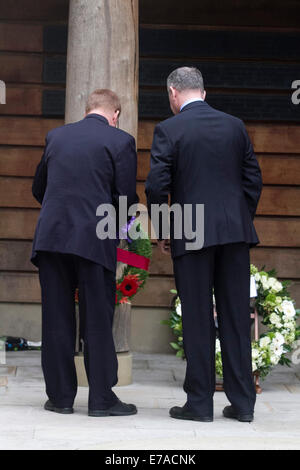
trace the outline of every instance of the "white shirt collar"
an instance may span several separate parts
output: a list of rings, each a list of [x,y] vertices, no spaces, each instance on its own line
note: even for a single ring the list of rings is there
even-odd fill
[[[195,98],[193,99],[192,99],[185,101],[181,107],[180,106],[180,111],[186,106],[191,103],[198,101],[203,101],[201,102],[205,101],[201,98]]]

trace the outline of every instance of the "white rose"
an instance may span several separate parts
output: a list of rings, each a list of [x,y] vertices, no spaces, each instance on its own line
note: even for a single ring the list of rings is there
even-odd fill
[[[277,315],[274,311],[270,316],[270,322],[273,324],[280,324],[280,319],[279,315]]]
[[[289,329],[290,330],[294,331],[296,327],[294,322],[289,319],[284,316],[283,319],[286,320],[284,324],[285,328]]]
[[[259,343],[260,345],[260,347],[264,348],[268,346],[268,343],[269,345],[271,341],[269,337],[267,336],[265,336],[261,338]]]
[[[274,365],[278,364],[278,363],[280,359],[280,357],[276,355],[271,355],[270,358],[271,363]]]
[[[272,342],[272,344],[270,346],[270,350],[272,354],[280,357],[283,353],[283,347],[277,343],[276,342]]]
[[[270,277],[268,280],[268,284],[270,288],[273,288],[276,282],[276,279],[274,277]]]
[[[182,315],[181,304],[178,304],[176,307],[176,311],[177,315],[181,316]]]
[[[259,350],[255,348],[253,348],[252,351],[252,359],[255,359],[259,357]]]
[[[254,275],[255,281],[259,282],[257,281],[260,281],[260,275],[261,274],[257,273]]]
[[[283,288],[282,283],[278,282],[280,281],[275,280],[275,282],[273,286],[273,290],[276,292],[280,292],[282,289]]]
[[[296,314],[294,306],[292,301],[284,300],[281,305],[281,308],[284,313],[286,318],[293,318],[295,315]]]
[[[252,370],[253,372],[257,370],[257,366],[255,362],[253,360],[252,363]]]
[[[273,344],[274,343],[280,346],[283,344],[284,344],[285,340],[283,336],[283,335],[278,332],[277,331],[273,340]]]

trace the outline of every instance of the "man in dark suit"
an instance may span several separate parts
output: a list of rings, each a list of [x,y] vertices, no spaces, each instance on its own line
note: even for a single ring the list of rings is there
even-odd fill
[[[187,394],[187,403],[182,407],[175,407],[170,410],[172,418],[213,421],[213,397],[215,389],[215,326],[213,314],[213,288],[215,296],[222,353],[225,392],[231,404],[223,410],[224,416],[242,421],[252,421],[256,396],[253,382],[251,352],[249,297],[250,292],[249,247],[258,243],[253,221],[262,187],[261,173],[250,141],[242,120],[214,109],[206,103],[202,75],[198,69],[183,67],[172,72],[168,77],[167,84],[171,109],[176,115],[156,125],[151,153],[151,168],[146,184],[146,190],[149,212],[152,204],[163,204],[168,202],[168,195],[171,194],[171,204],[177,203],[184,210],[184,204],[191,204],[193,211],[192,225],[195,229],[195,209],[197,205],[204,204],[204,237],[202,248],[187,247],[187,237],[183,235],[179,240],[173,234],[179,222],[171,221],[171,246],[176,284],[182,307],[183,335],[187,367],[184,389]],[[163,253],[169,253],[168,240],[159,240],[159,244]]]
[[[120,196],[127,196],[128,205],[136,202],[136,156],[135,141],[132,136],[116,127],[121,109],[119,98],[110,90],[100,89],[93,92],[88,99],[85,119],[52,130],[47,134],[45,151],[36,171],[32,189],[34,196],[42,205],[33,243],[32,262],[38,266],[42,295],[42,364],[48,398],[45,409],[62,413],[72,413],[77,387],[77,381],[74,359],[76,330],[75,317],[75,289],[79,287],[80,323],[84,325],[83,333],[85,366],[89,383],[89,416],[128,415],[137,413],[136,406],[122,403],[111,389],[117,382],[117,360],[112,333],[112,325],[115,301],[116,239],[97,238],[96,229],[99,219],[96,212],[99,205],[104,204],[115,206]]]

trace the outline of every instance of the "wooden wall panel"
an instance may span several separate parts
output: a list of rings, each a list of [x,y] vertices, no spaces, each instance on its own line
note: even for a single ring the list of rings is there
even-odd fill
[[[294,279],[299,278],[300,272],[300,250],[291,248],[266,248],[258,247],[250,250],[250,254],[251,262],[255,265],[260,269],[264,267],[267,270],[276,269],[277,275],[281,278]]]
[[[266,27],[277,27],[282,28],[287,27],[294,28],[299,28],[299,2],[296,0],[286,0],[283,2],[280,0],[253,0],[250,2],[247,0],[228,0],[221,2],[218,0],[200,0],[189,0],[185,2],[179,1],[174,4],[174,0],[166,0],[160,1],[154,0],[140,0],[140,22],[146,25],[153,24],[164,25],[168,24],[177,25],[181,25],[185,28],[189,25],[204,25],[208,28],[215,26],[228,26],[231,30],[236,27],[240,29],[243,26]]]
[[[257,213],[259,215],[267,215],[300,216],[300,187],[272,186],[264,186],[258,208]],[[145,186],[144,182],[137,182],[137,192],[139,196],[141,204],[146,204],[145,190]]]
[[[6,23],[0,20],[0,51],[27,52],[42,52],[43,48],[43,27],[41,24],[11,23]]]
[[[279,248],[257,247],[250,250],[251,263],[255,264],[261,270],[264,266],[266,270],[275,269],[279,278],[291,279],[295,279],[299,278],[300,268],[300,250],[296,248]],[[30,261],[32,246],[32,242],[25,240],[0,240],[0,270],[7,271],[25,271],[27,272],[36,271],[36,268]],[[151,275],[169,277],[173,275],[173,265],[171,256],[161,254],[160,250],[156,244],[154,244],[152,257],[149,271]]]
[[[256,217],[254,224],[256,228],[260,241],[260,246],[285,247],[296,247],[300,248],[300,218],[276,218]]]
[[[25,240],[32,240],[39,213],[39,210],[29,209],[28,210],[22,209],[0,209],[0,239],[9,239],[14,240],[18,239]]]
[[[0,114],[7,115],[42,115],[42,88],[37,86],[28,86],[8,85],[6,88],[6,104],[2,104],[0,107]]]
[[[0,175],[7,176],[11,176],[30,177],[34,176],[36,168],[38,164],[41,159],[43,152],[43,147],[12,147],[0,146]]]
[[[12,273],[2,272],[0,275],[0,297],[3,302],[37,303],[41,302],[40,287],[37,273]],[[154,307],[170,307],[173,296],[170,292],[170,289],[174,289],[175,286],[173,277],[158,278],[160,277],[150,277],[144,289],[137,294],[133,301],[133,306]],[[291,293],[296,302],[300,301],[299,291],[300,281],[293,281],[290,288]]]
[[[284,153],[282,154],[291,153],[300,154],[300,126],[296,125],[280,124],[270,124],[252,123],[246,125],[250,137],[254,146],[255,152],[260,153]],[[139,121],[138,149],[142,150],[149,150],[151,147],[154,128],[157,121]]]
[[[300,185],[300,154],[296,155],[266,154],[256,154],[261,168],[264,184],[273,185]],[[138,181],[145,181],[150,170],[150,151],[138,151],[138,166],[137,177]]]
[[[36,267],[30,262],[31,253],[32,249],[32,241],[0,240],[0,270],[7,271],[36,271]]]
[[[12,1],[1,1],[0,6],[0,20],[12,20],[14,21],[18,20],[22,22],[31,21],[49,21],[54,22],[67,21],[68,15],[69,0],[45,0],[41,1],[33,0],[16,0]]]
[[[8,53],[4,52],[0,52],[0,61],[1,79],[6,83],[41,83],[42,79],[42,74],[43,60],[41,55],[35,54]]]
[[[1,79],[7,83],[7,105],[0,106],[0,300],[11,302],[40,302],[40,292],[36,268],[30,263],[31,243],[40,207],[31,196],[31,183],[36,167],[42,155],[46,132],[64,123],[62,119],[50,118],[51,114],[60,115],[64,105],[61,98],[64,85],[66,43],[65,38],[68,9],[68,0],[15,0],[15,2],[0,2],[0,59]],[[256,121],[246,125],[259,159],[265,184],[255,223],[261,242],[261,246],[251,250],[251,259],[259,267],[266,263],[267,269],[275,267],[280,278],[291,278],[295,281],[291,289],[292,294],[300,301],[300,206],[299,202],[300,170],[300,125]],[[258,31],[283,32],[291,33],[300,31],[298,23],[299,2],[292,0],[284,2],[267,0],[263,6],[259,0],[250,3],[246,0],[240,0],[238,9],[234,0],[222,4],[216,0],[204,0],[200,9],[198,0],[191,0],[185,3],[168,0],[159,3],[147,0],[140,0],[140,17],[144,27],[151,29],[166,29],[166,24],[172,25],[173,31],[188,30]],[[174,286],[172,262],[170,258],[162,256],[154,244],[153,258],[150,268],[151,277],[145,289],[136,298],[134,305],[168,307],[172,297],[168,290]],[[155,120],[139,120],[138,153],[138,190],[144,203],[144,182],[149,170],[149,150],[151,146]],[[235,66],[239,70],[239,60],[230,65],[230,59],[222,58],[222,66],[226,67],[226,76],[222,77],[225,84],[220,91],[215,83],[212,92],[226,92],[226,82],[233,93],[242,91],[228,82]],[[287,89],[287,78],[284,87],[281,81],[276,89],[264,80],[265,73],[260,71],[260,83],[263,88],[272,90]],[[146,86],[154,84],[142,81],[153,77],[153,70],[148,67],[146,76],[141,75],[142,92],[147,91]],[[45,89],[48,94],[48,106],[43,106],[42,94]],[[250,88],[261,91],[252,75]],[[275,61],[265,62],[266,70],[279,63]],[[159,59],[150,56],[142,61],[149,64]],[[285,59],[288,74],[293,63]],[[210,58],[207,65],[212,70],[213,65]],[[245,83],[241,82],[246,93],[248,88]],[[247,66],[243,57],[242,67]]]
[[[9,145],[44,146],[45,142],[45,137],[48,131],[63,124],[63,121],[59,119],[48,119],[25,117],[0,116],[0,144]]]
[[[39,208],[40,204],[33,198],[31,189],[32,187],[32,178],[6,177],[0,177],[0,207],[32,208]]]

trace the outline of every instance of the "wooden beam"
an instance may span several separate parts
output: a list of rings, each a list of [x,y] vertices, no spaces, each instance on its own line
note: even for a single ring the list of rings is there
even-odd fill
[[[122,111],[120,118],[120,127],[136,137],[137,129],[138,61],[138,0],[109,0],[70,0],[70,7],[68,29],[67,80],[66,105],[66,123],[79,120],[84,113],[87,96],[97,87],[113,89],[121,99]]]
[[[51,129],[63,124],[62,119],[43,119],[31,117],[4,117],[0,116],[0,144],[19,145],[29,145],[40,146],[44,145],[44,139],[47,132]],[[266,124],[248,124],[247,128],[257,153],[279,153],[300,154],[300,126],[283,124],[282,125]],[[138,150],[149,150],[151,147],[154,128],[156,121],[139,121],[138,146]]]
[[[257,215],[272,215],[295,216],[300,216],[300,187],[271,186],[264,186],[262,192],[260,200],[258,206],[257,211]]]
[[[261,168],[263,179],[264,184],[269,184],[276,185],[274,184],[287,185],[300,185],[300,155],[278,155],[274,154],[270,155],[262,155],[257,155],[259,163]]]
[[[35,200],[32,194],[32,178],[6,177],[0,177],[0,207],[31,208],[39,208],[40,204]]]
[[[300,187],[276,186],[265,186],[263,189],[257,212],[258,215],[300,216]],[[140,199],[140,203],[146,205],[145,187],[145,183],[140,181],[137,185],[137,192]]]
[[[9,145],[44,146],[45,142],[45,137],[48,131],[63,124],[63,121],[59,119],[47,119],[31,117],[22,117],[0,116],[0,144]]]
[[[0,60],[1,78],[6,84],[10,83],[42,83],[42,75],[43,59],[42,55],[15,53],[10,53],[0,52]]]
[[[39,210],[35,209],[0,209],[0,239],[17,239],[28,240],[33,239],[35,229],[39,213]]]
[[[263,180],[264,184],[273,185],[300,185],[300,155],[256,154],[262,171]],[[145,181],[150,170],[150,151],[138,151],[138,164],[137,179],[140,181]]]
[[[300,249],[286,248],[264,248],[258,247],[250,250],[251,262],[260,269],[264,266],[266,270],[275,269],[279,278],[295,279],[300,277]],[[3,271],[9,271],[36,272],[36,267],[30,261],[32,246],[32,242],[20,240],[0,240],[0,266]],[[156,244],[154,244],[152,257],[149,271],[151,275],[169,277],[173,276],[173,263],[170,256],[162,256],[160,250]]]
[[[5,272],[0,274],[0,296],[2,302],[41,303],[40,287],[37,273],[9,273]],[[156,277],[150,277],[144,289],[139,292],[133,300],[133,306],[156,307],[170,307],[173,296],[169,291],[175,287],[174,279],[171,277],[162,278]],[[300,282],[294,280],[289,290],[292,296],[299,304],[300,298]]]
[[[54,21],[65,21],[67,20],[69,0],[45,0],[41,1],[31,0],[15,0],[12,2],[0,2],[0,19],[5,20],[35,21],[37,20]]]
[[[36,169],[38,164],[41,159],[43,152],[43,147],[10,147],[0,146],[0,175],[11,176],[17,176],[30,177],[34,176]]]
[[[279,278],[294,279],[300,277],[300,249],[286,248],[264,248],[258,247],[250,250],[250,254],[251,262],[260,270],[264,265],[266,270],[275,269]]]
[[[263,187],[263,189],[257,212],[258,215],[300,216],[300,187],[270,186]],[[31,192],[32,178],[27,178],[0,176],[0,207],[12,207],[35,208],[41,207],[33,197]],[[144,183],[137,183],[137,192],[140,198],[140,203],[145,205],[146,201]]]
[[[268,218],[264,217],[257,217],[254,222],[260,241],[260,246],[283,247],[300,247],[300,218],[280,218],[272,217]]]
[[[24,86],[8,85],[6,88],[6,104],[0,105],[0,114],[9,115],[42,115],[42,88],[39,86]]]
[[[31,254],[32,248],[32,242],[20,240],[21,241],[4,240],[0,240],[0,265],[2,271],[25,271],[30,272],[38,270],[30,261]]]
[[[269,124],[253,123],[245,125],[249,134],[255,149],[256,153],[284,153],[282,154],[291,153],[300,154],[300,126],[284,124]],[[151,147],[154,128],[158,121],[143,120],[145,121],[139,121],[138,146],[139,150],[149,150]]]
[[[159,1],[147,0],[140,0],[140,22],[143,24],[150,24],[197,25],[217,25],[234,27],[251,26],[261,29],[261,27],[299,27],[299,2],[296,0],[286,0],[284,3],[280,0],[266,0],[263,2],[260,0],[252,0],[250,4],[248,0],[226,0],[226,2],[221,2],[218,0],[201,0],[201,5],[198,0],[189,0],[186,2],[170,0]]]
[[[43,52],[43,26],[39,24],[11,23],[7,23],[2,21],[0,23],[0,51],[27,52]]]

